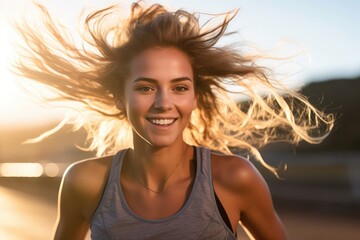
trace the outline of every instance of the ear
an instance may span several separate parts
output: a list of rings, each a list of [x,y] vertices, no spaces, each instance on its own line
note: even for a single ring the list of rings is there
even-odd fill
[[[125,110],[125,105],[123,99],[120,95],[114,94],[113,98],[114,96],[115,105],[117,108],[118,109],[122,111]]]
[[[125,105],[123,101],[119,99],[115,99],[115,104],[117,108],[118,109],[123,111],[124,109],[125,111]]]

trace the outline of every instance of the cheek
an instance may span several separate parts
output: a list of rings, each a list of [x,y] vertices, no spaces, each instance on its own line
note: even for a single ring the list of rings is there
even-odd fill
[[[197,106],[196,101],[195,99],[190,98],[188,99],[182,99],[178,101],[178,106],[180,106],[183,111],[184,114],[191,114],[191,112],[195,109],[196,109]]]
[[[147,112],[150,107],[151,103],[151,100],[143,97],[141,97],[132,96],[128,98],[127,103],[127,110],[128,114],[134,115],[135,114],[141,114]],[[132,118],[136,118],[136,116],[132,116]]]

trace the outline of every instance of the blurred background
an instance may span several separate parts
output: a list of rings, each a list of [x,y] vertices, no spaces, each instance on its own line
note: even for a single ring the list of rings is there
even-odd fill
[[[338,115],[334,131],[321,145],[311,145],[303,143],[298,146],[291,146],[284,144],[273,144],[263,149],[262,153],[268,162],[276,166],[285,162],[289,168],[281,174],[284,180],[277,179],[259,166],[268,183],[274,199],[274,204],[288,232],[290,239],[298,240],[309,239],[359,239],[360,233],[360,54],[360,28],[359,1],[327,1],[323,0],[283,1],[278,0],[188,1],[162,0],[164,1],[147,1],[148,3],[159,2],[173,9],[182,8],[186,10],[210,13],[220,13],[240,8],[240,12],[232,22],[229,31],[239,32],[227,38],[223,43],[241,41],[247,45],[255,44],[257,49],[279,58],[292,56],[291,61],[271,65],[290,87],[300,89],[317,106]],[[94,153],[80,151],[75,145],[81,145],[85,137],[82,131],[72,133],[70,126],[65,126],[58,132],[39,143],[31,144],[23,144],[27,139],[31,139],[56,126],[69,110],[65,108],[53,108],[42,103],[22,91],[17,77],[10,72],[11,64],[17,57],[15,42],[19,40],[11,21],[17,21],[24,17],[37,22],[40,18],[30,0],[0,0],[0,101],[0,239],[15,240],[22,239],[37,240],[50,238],[56,217],[57,194],[62,174],[68,165],[75,161],[94,156]],[[78,18],[83,7],[94,9],[116,3],[120,3],[127,7],[130,1],[63,0],[39,1],[45,5],[53,16],[73,32],[78,28]],[[39,89],[32,94],[43,94]]]

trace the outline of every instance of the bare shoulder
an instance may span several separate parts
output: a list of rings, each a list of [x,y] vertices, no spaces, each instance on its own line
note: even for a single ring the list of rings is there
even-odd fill
[[[110,168],[113,156],[106,156],[103,157],[87,159],[71,164],[67,169],[64,175],[64,180],[75,187],[79,187],[83,188],[84,187],[89,186],[93,187],[93,184],[98,182],[99,178],[105,177],[107,174]]]
[[[260,183],[264,184],[264,181],[261,175],[258,171],[250,161],[242,157],[235,155],[226,155],[222,154],[212,153],[212,169],[213,179],[219,183],[223,186],[237,191],[243,191],[247,190],[255,185],[260,182]]]
[[[69,199],[72,204],[81,203],[82,213],[89,221],[97,204],[101,197],[111,165],[113,156],[104,156],[106,157],[95,158],[83,160],[75,163],[69,166],[64,175],[62,181],[60,193],[63,198]]]

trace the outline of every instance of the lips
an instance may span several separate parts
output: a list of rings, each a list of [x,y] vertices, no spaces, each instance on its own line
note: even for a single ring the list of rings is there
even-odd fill
[[[170,125],[176,121],[176,118],[147,118],[147,120],[151,123],[156,125],[165,126]]]

